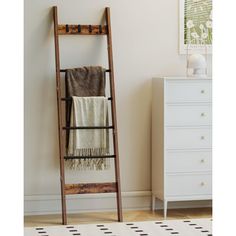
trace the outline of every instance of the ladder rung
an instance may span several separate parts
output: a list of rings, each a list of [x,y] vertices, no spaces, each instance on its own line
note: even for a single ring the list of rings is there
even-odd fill
[[[65,184],[65,194],[84,194],[101,193],[108,193],[117,192],[117,183],[115,182],[111,182],[109,183],[95,183],[77,184]]]
[[[66,72],[67,69],[60,69],[60,72]],[[112,71],[110,69],[106,69],[105,72],[107,72],[107,73]]]
[[[106,158],[104,159],[108,158],[106,159],[110,158],[114,158],[117,156],[115,155],[105,155],[101,156],[65,156],[64,158],[65,160],[76,159],[93,159]]]
[[[76,34],[81,35],[106,35],[107,33],[107,26],[105,25],[99,26],[101,25],[83,25],[65,24],[61,24],[59,25],[58,26],[58,34],[61,35],[72,35]]]
[[[72,98],[70,97],[65,97],[60,99],[62,100],[60,101],[66,101],[67,102],[72,100]],[[112,100],[112,98],[110,97],[108,97],[108,100]]]
[[[114,129],[114,126],[79,126],[69,127],[67,126],[62,128],[65,130],[69,130],[80,129]]]

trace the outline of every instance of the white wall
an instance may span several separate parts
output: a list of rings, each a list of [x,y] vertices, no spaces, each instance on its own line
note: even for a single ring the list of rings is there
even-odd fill
[[[39,203],[36,208],[49,196],[56,196],[60,194],[56,106],[54,53],[53,30],[52,11],[51,7],[57,4],[59,13],[59,23],[67,23],[96,24],[101,22],[104,6],[110,6],[111,10],[113,37],[113,43],[117,105],[122,190],[126,196],[131,192],[136,193],[142,190],[149,197],[151,183],[150,178],[150,154],[151,106],[151,78],[160,75],[185,75],[186,57],[178,55],[178,0],[150,0],[146,1],[136,0],[122,0],[116,1],[98,0],[94,1],[88,0],[73,0],[59,1],[43,0],[37,1],[25,0],[25,171],[25,186],[26,212],[33,212],[35,197]],[[102,65],[107,68],[107,59],[105,38],[71,36],[60,39],[61,53],[61,66],[65,68],[86,65]],[[67,182],[83,182],[109,180],[113,177],[112,170],[101,173],[96,173],[68,171]],[[60,209],[59,202],[54,209]]]

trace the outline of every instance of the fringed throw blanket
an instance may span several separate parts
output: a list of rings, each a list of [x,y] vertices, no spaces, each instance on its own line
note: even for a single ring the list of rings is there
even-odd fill
[[[68,155],[75,156],[98,156],[105,155],[109,153],[109,132],[105,129],[79,129],[75,130],[71,130],[69,136]],[[70,126],[107,126],[108,122],[108,101],[106,97],[77,97],[73,96],[73,100],[71,112],[71,119]],[[70,160],[70,167],[73,169],[81,169],[100,170],[109,168],[109,163],[108,159],[100,158],[94,159],[76,159]]]

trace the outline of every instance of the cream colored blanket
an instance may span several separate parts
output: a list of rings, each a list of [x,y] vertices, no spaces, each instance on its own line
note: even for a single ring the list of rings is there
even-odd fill
[[[72,98],[73,100],[71,112],[70,126],[108,126],[108,99],[102,96],[96,97],[77,97],[73,96]],[[104,129],[76,129],[74,130],[70,130],[69,138],[68,153],[69,156],[98,156],[105,155],[109,153],[109,134],[108,130]],[[100,158],[98,159],[77,159],[69,160],[70,168],[75,169],[80,169],[101,170],[109,168],[109,163],[108,159]]]

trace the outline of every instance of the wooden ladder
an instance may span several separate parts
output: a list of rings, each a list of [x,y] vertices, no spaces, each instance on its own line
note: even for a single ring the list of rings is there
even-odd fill
[[[106,25],[78,25],[58,24],[57,6],[53,6],[54,29],[55,51],[56,75],[57,106],[58,120],[59,144],[60,166],[61,199],[62,207],[62,221],[65,226],[67,223],[66,200],[66,195],[73,194],[105,193],[109,193],[113,192],[116,193],[117,205],[118,221],[123,222],[122,210],[121,191],[120,182],[119,159],[117,131],[116,108],[115,99],[115,95],[114,72],[113,65],[112,42],[110,18],[110,10],[107,6],[105,10]],[[99,126],[91,127],[72,127],[64,126],[63,123],[62,105],[72,98],[62,97],[61,82],[61,73],[67,71],[60,68],[59,41],[59,35],[95,35],[99,36],[106,35],[107,37],[108,60],[109,68],[105,73],[109,73],[110,85],[110,95],[111,109],[112,125],[103,127]],[[69,129],[113,129],[113,141],[114,155],[82,157],[80,156],[69,157],[65,155],[65,149],[66,145],[65,138],[65,131]],[[79,159],[81,158],[113,158],[115,166],[115,182],[107,183],[94,183],[72,184],[65,184],[65,170],[64,165],[66,159]]]

